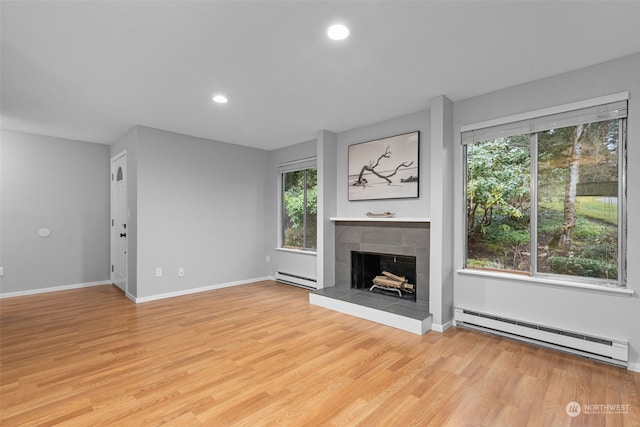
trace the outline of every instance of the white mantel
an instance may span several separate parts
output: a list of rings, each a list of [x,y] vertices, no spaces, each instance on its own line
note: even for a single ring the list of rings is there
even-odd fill
[[[430,223],[432,219],[428,218],[402,217],[368,217],[330,217],[330,221],[335,222],[379,222],[402,223]]]

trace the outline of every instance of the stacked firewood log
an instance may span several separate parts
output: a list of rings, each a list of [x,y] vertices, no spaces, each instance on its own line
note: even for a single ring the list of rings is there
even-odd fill
[[[380,287],[392,288],[399,289],[408,293],[415,293],[415,285],[409,283],[405,276],[398,276],[392,273],[383,270],[382,275],[376,276],[373,280],[374,284]]]

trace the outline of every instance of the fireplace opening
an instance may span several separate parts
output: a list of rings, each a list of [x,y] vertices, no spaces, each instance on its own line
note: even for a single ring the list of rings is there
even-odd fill
[[[416,300],[416,257],[412,256],[389,254],[351,251],[351,288],[358,289],[367,289],[373,292],[414,301]]]

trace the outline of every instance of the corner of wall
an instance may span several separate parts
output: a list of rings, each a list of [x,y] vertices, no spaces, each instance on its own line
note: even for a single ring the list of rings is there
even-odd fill
[[[318,179],[318,229],[317,268],[316,279],[320,288],[335,286],[335,225],[330,221],[330,217],[336,215],[336,196],[335,191],[337,179],[337,134],[323,130],[318,132],[317,145]]]
[[[430,267],[430,310],[434,318],[434,324],[444,325],[450,323],[453,318],[453,235],[454,229],[452,215],[454,190],[453,185],[452,167],[453,157],[452,151],[453,137],[453,102],[442,95],[431,99],[429,112],[431,127],[430,137],[431,185],[431,219],[430,248],[431,252]]]

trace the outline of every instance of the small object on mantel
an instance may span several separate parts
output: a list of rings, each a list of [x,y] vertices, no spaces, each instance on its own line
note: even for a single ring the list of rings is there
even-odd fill
[[[377,213],[367,212],[366,215],[371,218],[390,218],[394,216],[394,213],[390,212]]]

